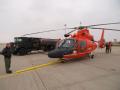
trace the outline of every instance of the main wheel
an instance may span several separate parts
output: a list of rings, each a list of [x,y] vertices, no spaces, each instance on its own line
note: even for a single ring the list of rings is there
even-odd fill
[[[91,59],[95,58],[94,57],[93,53],[91,56]]]

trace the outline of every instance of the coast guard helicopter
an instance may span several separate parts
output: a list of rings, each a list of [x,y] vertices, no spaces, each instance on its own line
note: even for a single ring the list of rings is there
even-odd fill
[[[69,29],[74,29],[68,33],[64,35],[66,38],[62,40],[59,40],[57,44],[56,49],[52,50],[53,51],[48,52],[48,57],[53,58],[61,58],[62,60],[66,60],[71,59],[84,57],[89,55],[92,59],[94,56],[95,55],[91,54],[94,50],[96,50],[97,47],[104,48],[105,46],[104,32],[105,30],[120,31],[120,30],[115,29],[103,28],[94,27],[97,26],[107,25],[116,24],[120,24],[120,22],[115,22],[117,23],[113,23],[97,24],[95,25],[81,26],[70,28],[66,28]],[[90,34],[89,29],[89,28],[92,29],[98,29],[102,30],[102,32],[101,37],[99,41],[95,41],[93,35]],[[24,35],[27,35],[36,34],[41,33],[54,31],[58,31],[56,30],[49,30],[47,31],[39,32],[27,34]],[[73,34],[71,33],[76,32]]]

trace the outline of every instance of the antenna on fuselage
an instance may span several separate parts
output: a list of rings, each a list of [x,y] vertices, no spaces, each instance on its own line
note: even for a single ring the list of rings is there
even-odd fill
[[[80,26],[82,26],[82,22],[80,20]]]
[[[67,32],[67,24],[64,25],[65,29],[65,35]]]

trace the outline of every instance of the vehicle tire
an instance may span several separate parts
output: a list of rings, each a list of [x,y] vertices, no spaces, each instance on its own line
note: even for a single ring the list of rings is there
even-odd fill
[[[58,62],[59,60],[60,62],[61,63],[66,63],[66,62],[63,58],[59,58]]]
[[[27,54],[27,50],[23,48],[21,48],[20,50],[19,48],[18,55],[26,55]]]
[[[43,47],[43,51],[46,52],[48,50],[47,47]]]

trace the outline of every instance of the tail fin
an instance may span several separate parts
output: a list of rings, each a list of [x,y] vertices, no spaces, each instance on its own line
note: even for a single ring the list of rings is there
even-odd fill
[[[104,31],[103,29],[102,34],[100,40],[98,43],[100,48],[104,48],[105,46],[105,42],[104,35]]]

